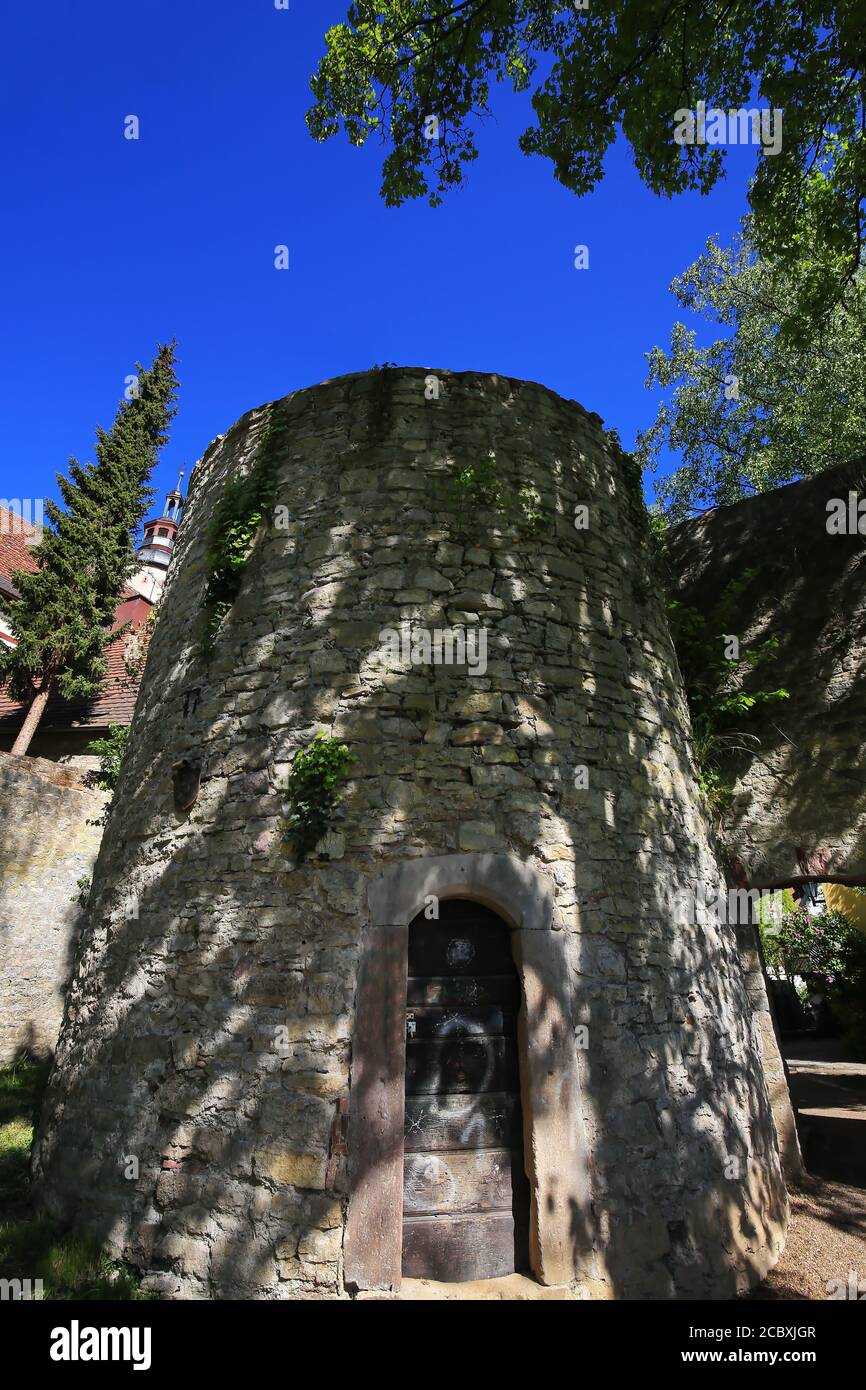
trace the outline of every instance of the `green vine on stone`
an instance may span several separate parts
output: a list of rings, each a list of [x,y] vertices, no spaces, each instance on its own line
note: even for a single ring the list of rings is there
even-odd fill
[[[544,525],[544,515],[541,505],[541,495],[536,487],[526,484],[521,487],[516,494],[517,504],[522,515],[523,526],[527,534],[535,536],[539,535]]]
[[[109,727],[109,737],[92,740],[86,752],[99,757],[99,768],[87,774],[87,785],[114,794],[119,780],[122,762],[129,745],[130,727],[112,723]],[[107,824],[111,800],[104,807],[99,817],[87,821],[88,825],[103,826]]]
[[[354,759],[346,744],[320,732],[308,746],[299,750],[294,757],[287,787],[288,812],[286,818],[286,838],[292,845],[299,859],[303,859],[315,846],[328,829],[332,813],[343,797],[340,787],[347,779],[350,766]]]
[[[130,727],[113,723],[109,728],[109,738],[94,739],[88,746],[87,752],[100,758],[100,768],[91,775],[92,783],[101,790],[114,792],[119,779],[122,761],[129,745]]]
[[[463,530],[480,507],[502,510],[504,489],[493,462],[492,455],[488,455],[478,463],[464,466],[449,481],[447,487],[447,499],[454,511],[459,529]]]
[[[396,364],[385,363],[380,366],[376,364],[372,370],[378,372],[371,397],[367,425],[367,442],[371,447],[384,442],[389,430],[392,412],[392,399]]]
[[[496,469],[494,450],[489,450],[486,456],[478,462],[464,466],[448,481],[446,499],[455,515],[458,529],[464,531],[474,524],[478,508],[491,508],[504,518],[516,521],[528,535],[538,535],[543,528],[544,514],[541,505],[541,496],[537,488],[525,483],[515,493],[505,485]]]
[[[76,904],[83,910],[87,909],[92,883],[92,879],[88,876],[80,877],[76,882],[76,893],[71,897],[70,901]],[[97,822],[87,822],[90,823],[99,823]]]
[[[724,639],[735,623],[739,596],[753,580],[758,570],[749,568],[726,585],[713,609],[705,614],[674,599],[667,602],[668,617],[686,691],[692,723],[694,750],[699,784],[712,818],[719,824],[731,803],[733,788],[720,769],[732,754],[739,752],[753,756],[757,739],[742,726],[756,707],[789,699],[789,691],[781,687],[774,690],[744,688],[745,678],[751,670],[774,657],[780,639],[770,637],[735,658],[725,656]]]
[[[277,416],[275,406],[271,405],[259,444],[255,461],[246,476],[229,478],[215,512],[208,536],[208,577],[205,590],[205,651],[213,649],[220,626],[240,592],[244,572],[262,523],[272,510],[275,498],[277,473],[287,445],[289,428],[285,420]]]

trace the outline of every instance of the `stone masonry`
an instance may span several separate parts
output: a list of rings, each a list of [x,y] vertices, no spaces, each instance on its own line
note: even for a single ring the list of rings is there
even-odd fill
[[[81,916],[78,882],[91,876],[102,833],[101,826],[89,824],[100,819],[107,795],[83,786],[79,773],[41,759],[0,754],[0,1062],[7,1064],[21,1055],[49,1056],[54,1048],[63,1011],[63,999]]]
[[[670,560],[676,598],[704,613],[710,612],[729,583],[751,575],[726,618],[743,649],[773,639],[779,643],[771,660],[756,667],[746,688],[789,690],[788,700],[756,708],[746,727],[757,742],[735,741],[721,768],[735,792],[725,831],[752,887],[786,885],[809,877],[866,883],[866,595],[866,516],[853,514],[849,500],[866,498],[866,463],[862,459],[727,507],[716,508],[673,529]],[[845,530],[828,529],[828,505],[834,498],[845,505]]]
[[[454,862],[471,890],[475,864],[516,863],[550,908],[521,940],[524,963],[555,949],[563,974],[533,993],[522,1065],[548,1110],[546,1180],[535,1178],[534,1215],[564,1211],[573,1239],[537,1277],[583,1297],[726,1297],[758,1280],[779,1256],[788,1213],[776,1135],[733,929],[681,904],[702,885],[718,889],[723,879],[690,768],[687,712],[650,554],[639,484],[592,414],[540,386],[489,375],[394,368],[342,377],[252,411],[212,444],[197,467],[136,710],[131,745],[103,842],[34,1156],[42,1203],[55,1216],[86,1225],[167,1297],[348,1298],[343,1237],[356,1193],[351,1136],[358,1133],[362,1035],[376,1023],[375,981],[366,977],[366,1016],[356,1017],[359,960],[370,942],[382,874],[430,858],[445,885]],[[270,412],[289,424],[274,513],[260,529],[238,596],[208,661],[200,646],[210,518],[228,480],[251,468]],[[314,856],[296,864],[282,835],[283,793],[293,757],[319,730],[344,738],[355,758],[343,806]],[[390,653],[383,632],[403,625],[487,631],[487,669],[407,663]],[[516,506],[488,494],[460,515],[448,483],[484,460],[510,495],[532,488]],[[184,760],[202,775],[194,806],[177,811],[171,772]],[[575,1049],[579,1090],[564,1095],[550,1057]]]

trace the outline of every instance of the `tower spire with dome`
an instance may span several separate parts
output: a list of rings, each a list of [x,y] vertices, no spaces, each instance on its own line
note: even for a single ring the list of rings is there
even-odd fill
[[[181,519],[181,513],[184,503],[181,487],[185,470],[181,470],[176,488],[167,494],[162,515],[145,522],[143,539],[136,553],[142,567],[129,582],[132,589],[154,602],[160,597],[172,557]]]

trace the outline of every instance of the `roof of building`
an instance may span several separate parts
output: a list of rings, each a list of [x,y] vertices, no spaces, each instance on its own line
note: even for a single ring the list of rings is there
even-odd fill
[[[96,698],[67,700],[55,695],[49,700],[39,727],[43,731],[67,730],[74,728],[102,728],[112,724],[128,725],[131,721],[140,679],[130,676],[125,663],[128,640],[121,639],[107,650],[108,675]],[[30,550],[38,539],[37,529],[6,508],[0,507],[0,593],[15,594],[11,576],[14,570],[35,571],[37,567]],[[115,612],[114,629],[128,621],[136,631],[145,623],[154,604],[126,584]],[[22,723],[25,709],[0,690],[0,730],[18,727]],[[149,634],[144,634],[145,651]]]
[[[4,588],[11,587],[11,574],[18,569],[32,570],[36,568],[30,552],[38,537],[36,529],[28,522],[5,507],[0,506],[0,581],[5,580]]]

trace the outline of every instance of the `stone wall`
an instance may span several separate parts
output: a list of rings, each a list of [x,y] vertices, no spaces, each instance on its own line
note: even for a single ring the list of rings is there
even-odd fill
[[[566,1231],[549,1275],[580,1294],[605,1297],[726,1296],[760,1278],[780,1252],[787,1211],[775,1131],[733,929],[714,923],[697,889],[723,882],[692,775],[685,704],[650,554],[639,484],[592,414],[535,384],[472,373],[435,373],[409,368],[352,375],[287,397],[272,409],[291,430],[278,475],[281,523],[262,526],[235,602],[208,661],[199,643],[211,516],[228,480],[252,467],[269,410],[253,410],[210,447],[192,477],[186,514],[143,679],[130,750],[102,848],[36,1148],[35,1171],[47,1210],[88,1226],[167,1297],[347,1298],[343,1232],[365,1183],[359,1141],[381,1085],[392,1099],[403,1092],[398,1054],[376,1074],[364,1039],[403,1005],[374,943],[406,928],[371,914],[376,882],[408,863],[465,863],[443,893],[483,896],[475,874],[502,855],[532,882],[546,913],[511,910],[505,879],[501,912],[521,940],[531,1140],[543,1135],[544,1166],[530,1153],[536,1235],[550,1213]],[[297,864],[283,839],[283,793],[294,755],[320,730],[345,738],[355,758],[344,804],[315,856]],[[403,623],[487,630],[490,657],[484,672],[395,658],[383,634]],[[448,485],[462,469],[490,460],[506,491],[536,488],[529,512],[477,500],[458,517]],[[190,811],[176,810],[171,772],[182,759],[201,770],[200,792]],[[360,960],[366,959],[364,1017],[355,1019]],[[575,526],[577,507],[588,506],[588,528]]]
[[[766,969],[757,928],[753,920],[744,920],[736,927],[741,966],[761,1052],[763,1071],[776,1130],[783,1170],[788,1180],[796,1183],[803,1177],[804,1167],[787,1067],[782,1054],[781,1043],[768,987]],[[743,914],[746,919],[754,918],[751,910]]]
[[[91,876],[103,830],[86,822],[99,816],[105,804],[106,794],[84,788],[77,773],[41,759],[0,754],[0,1062],[8,1063],[24,1052],[43,1057],[52,1053],[61,1022],[63,1003],[81,911],[76,900],[78,879]]]
[[[28,751],[27,757],[38,760],[48,760],[74,769],[80,774],[98,770],[100,763],[100,756],[90,751],[90,745],[95,739],[109,737],[109,728],[86,728],[58,731],[37,729]],[[10,751],[14,743],[17,729],[0,729],[0,753]]]
[[[775,658],[756,667],[751,684],[764,690],[787,688],[789,700],[757,708],[745,728],[759,740],[755,749],[734,752],[721,769],[734,785],[734,803],[725,831],[752,887],[787,885],[804,877],[866,879],[866,533],[830,534],[827,529],[829,499],[866,498],[864,462],[860,461],[727,507],[715,509],[674,529],[670,543],[670,564],[679,600],[709,613],[729,582],[752,570],[754,575],[736,601],[728,624],[744,650],[769,638],[779,639]]]

